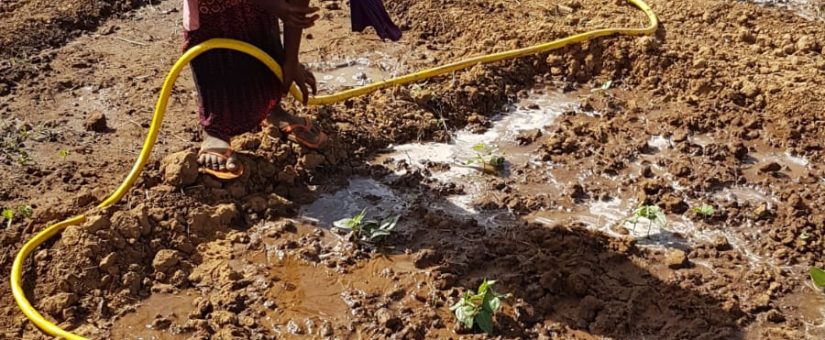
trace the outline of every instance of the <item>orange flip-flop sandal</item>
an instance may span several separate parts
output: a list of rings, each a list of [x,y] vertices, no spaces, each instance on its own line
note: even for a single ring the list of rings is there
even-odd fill
[[[219,179],[226,180],[233,180],[239,178],[243,174],[244,170],[243,163],[239,161],[236,161],[237,166],[234,171],[222,171],[218,170],[210,169],[206,167],[202,166],[199,169],[203,172]],[[206,150],[201,150],[198,157],[205,154],[215,156],[225,163],[234,155],[234,150],[228,149],[222,153],[221,152],[213,151],[208,149]]]
[[[280,129],[283,135],[289,140],[300,144],[312,149],[319,149],[324,146],[328,139],[327,135],[321,131],[317,131],[317,139],[314,141],[307,140],[294,133],[296,131],[304,131],[312,134],[313,124],[312,119],[304,118],[304,124],[292,124]]]

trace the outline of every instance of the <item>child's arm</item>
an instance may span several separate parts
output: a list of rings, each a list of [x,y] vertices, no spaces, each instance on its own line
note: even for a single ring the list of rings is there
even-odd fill
[[[302,66],[299,62],[299,54],[302,37],[303,29],[309,26],[299,25],[292,25],[288,20],[284,20],[284,44],[285,56],[283,68],[284,68],[284,86],[283,90],[285,94],[288,93],[292,83],[296,83],[304,96],[304,104],[308,103],[309,91],[307,84],[311,87],[313,95],[317,92],[316,84],[312,79],[307,77]],[[288,4],[299,8],[308,9],[311,14],[319,9],[309,7],[309,0],[286,0]],[[313,23],[319,17],[316,15],[311,18]]]
[[[292,83],[297,83],[304,96],[304,105],[308,100],[310,87],[313,94],[317,92],[317,85],[313,76],[304,70],[298,59],[303,29],[311,27],[320,16],[315,13],[320,9],[315,7],[309,7],[309,0],[247,0],[265,10],[284,22],[284,62],[282,66],[283,72],[283,94],[288,93]]]
[[[309,1],[299,2],[291,0],[246,0],[263,9],[282,20],[285,24],[285,26],[289,26],[303,28],[308,28],[314,25],[314,22],[320,17],[315,13],[320,9],[308,6]]]

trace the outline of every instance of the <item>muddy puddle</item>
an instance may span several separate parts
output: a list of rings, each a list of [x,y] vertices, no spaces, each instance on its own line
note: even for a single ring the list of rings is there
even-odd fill
[[[252,237],[262,237],[265,251],[252,254],[242,249],[237,249],[239,258],[229,263],[240,271],[255,274],[251,276],[255,283],[261,287],[258,291],[268,298],[269,311],[258,326],[271,329],[281,338],[302,338],[345,333],[352,330],[345,329],[340,325],[350,325],[356,321],[353,309],[359,306],[358,297],[392,295],[429,291],[427,287],[418,287],[415,282],[425,282],[426,271],[419,270],[414,266],[412,256],[403,253],[382,255],[361,261],[351,266],[333,268],[320,262],[308,261],[278,247],[286,239],[297,239],[312,235],[320,235],[318,243],[328,251],[318,255],[321,259],[341,257],[345,251],[341,247],[346,241],[318,226],[296,222],[294,234],[272,238],[262,236],[269,228],[266,223],[251,230]]]
[[[364,294],[382,295],[388,292],[410,289],[415,287],[403,287],[394,280],[394,275],[420,275],[408,256],[398,255],[375,259],[351,269],[344,275],[323,266],[311,265],[302,260],[287,258],[275,264],[258,260],[251,265],[266,266],[271,276],[276,280],[268,293],[273,298],[277,297],[277,302],[272,312],[262,319],[261,327],[270,327],[282,337],[313,335],[330,331],[321,328],[353,323],[351,309],[353,295]]]
[[[401,214],[409,207],[411,198],[396,192],[387,186],[373,179],[360,177],[350,179],[347,187],[331,194],[323,195],[311,205],[306,206],[301,209],[301,219],[312,222],[324,227],[330,227],[334,221],[353,216],[366,209],[368,216],[380,215]]]
[[[786,177],[797,181],[808,175],[810,163],[806,158],[792,155],[787,152],[755,152],[750,155],[751,159],[749,162],[752,165],[746,169],[744,175],[747,177],[755,178],[759,173],[770,172],[777,176]]]
[[[789,296],[785,298],[790,306],[796,306],[803,322],[805,334],[821,339],[825,337],[825,297],[819,289],[813,287],[813,284],[809,282],[803,287],[803,291],[794,295]]]
[[[112,330],[112,339],[152,340],[186,338],[169,329],[171,323],[182,323],[187,320],[189,314],[193,309],[193,302],[198,294],[192,290],[177,294],[154,294],[149,298],[136,307],[135,311],[127,314],[115,321]]]
[[[804,339],[821,339],[825,338],[825,294],[820,290],[814,287],[812,282],[808,281],[800,287],[798,291],[782,298],[779,302],[788,307],[799,317],[800,324],[796,326],[801,333],[804,334]],[[752,328],[747,334],[747,338],[760,338],[758,328]]]
[[[322,93],[328,93],[366,85],[376,82],[387,80],[400,75],[403,70],[400,64],[394,59],[385,54],[379,52],[375,52],[370,54],[353,59],[308,63],[308,68],[315,74],[319,87]]]
[[[261,251],[251,251],[245,246],[235,245],[226,259],[206,259],[207,264],[225,263],[243,276],[252,288],[247,298],[258,298],[265,309],[251,328],[271,330],[280,338],[293,339],[314,338],[353,332],[342,325],[350,325],[356,321],[354,312],[363,297],[386,297],[391,300],[400,298],[408,294],[428,296],[434,289],[423,284],[430,272],[415,268],[412,255],[401,253],[377,256],[346,267],[333,268],[320,262],[308,261],[299,254],[307,248],[294,249],[288,244],[295,244],[311,235],[322,235],[318,240],[329,252],[319,255],[323,259],[339,256],[340,247],[345,241],[328,232],[319,232],[320,227],[294,222],[294,228],[285,234],[274,237],[266,236],[275,226],[267,222],[254,226],[247,234],[253,239],[259,239],[263,244]],[[112,337],[118,339],[188,339],[192,334],[185,327],[192,313],[198,310],[196,297],[205,296],[193,288],[176,294],[155,294],[113,324]],[[227,284],[217,282],[209,284]]]

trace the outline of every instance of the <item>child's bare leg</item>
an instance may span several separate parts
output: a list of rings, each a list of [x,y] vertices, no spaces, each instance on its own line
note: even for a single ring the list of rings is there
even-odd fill
[[[213,170],[230,172],[236,170],[238,166],[237,156],[233,153],[228,157],[223,157],[219,156],[227,153],[231,148],[230,144],[226,141],[220,138],[212,136],[208,133],[204,131],[204,139],[201,145],[201,152],[198,159],[198,163],[202,166]],[[208,153],[204,153],[204,151],[209,151]]]

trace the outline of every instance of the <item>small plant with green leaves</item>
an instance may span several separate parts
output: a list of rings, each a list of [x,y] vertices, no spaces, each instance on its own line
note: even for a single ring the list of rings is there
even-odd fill
[[[70,151],[67,149],[61,149],[58,154],[61,158],[65,159],[66,158],[70,155]]]
[[[8,208],[2,210],[2,213],[0,213],[0,217],[6,222],[6,227],[9,228],[13,222],[16,216],[19,216],[24,219],[31,218],[33,214],[33,208],[29,205],[23,205],[18,207],[16,211],[12,209]]]
[[[6,228],[10,228],[13,221],[14,215],[15,215],[14,210],[10,209],[3,209],[2,212],[2,217],[6,222]]]
[[[23,205],[19,207],[18,206],[17,213],[24,218],[31,218],[33,214],[33,208],[29,205]]]
[[[651,228],[654,224],[662,229],[666,228],[668,223],[666,214],[656,205],[642,205],[634,211],[634,215],[628,220],[633,226],[633,230],[635,231],[636,226],[642,218],[646,219],[648,223],[647,237],[649,237]]]
[[[28,124],[18,121],[6,122],[0,126],[0,156],[10,162],[14,162],[21,166],[32,164],[32,159],[27,150],[25,144],[32,135],[32,127]]]
[[[457,303],[450,307],[458,320],[465,328],[471,329],[476,325],[489,335],[493,335],[493,317],[501,309],[501,300],[510,296],[496,293],[493,289],[494,281],[485,279],[478,288],[477,292],[467,291]]]
[[[366,209],[353,217],[340,220],[333,223],[334,227],[339,229],[351,231],[358,241],[369,243],[378,243],[391,234],[400,219],[400,215],[394,215],[380,220],[365,220],[366,214]]]
[[[821,269],[815,267],[811,267],[809,271],[810,276],[812,281],[815,286],[816,287],[821,290],[825,290],[825,272]]]
[[[493,175],[501,173],[504,169],[506,159],[503,156],[495,154],[495,149],[487,146],[483,143],[481,143],[473,146],[472,150],[476,153],[475,157],[467,162],[469,164],[477,164],[484,173]]]
[[[31,157],[25,148],[23,141],[13,136],[7,136],[0,141],[0,155],[11,161],[15,162],[19,165],[24,166],[32,163],[32,159]]]
[[[693,208],[693,212],[698,216],[703,217],[701,218],[708,219],[713,218],[716,213],[716,209],[714,206],[707,204],[702,204],[701,206]]]
[[[58,132],[52,127],[45,123],[40,123],[34,126],[21,120],[5,120],[0,123],[0,162],[5,160],[8,164],[15,163],[21,166],[26,166],[35,162],[27,150],[26,144],[31,141],[38,142],[42,142],[46,141],[53,142],[57,141],[60,137]]]

